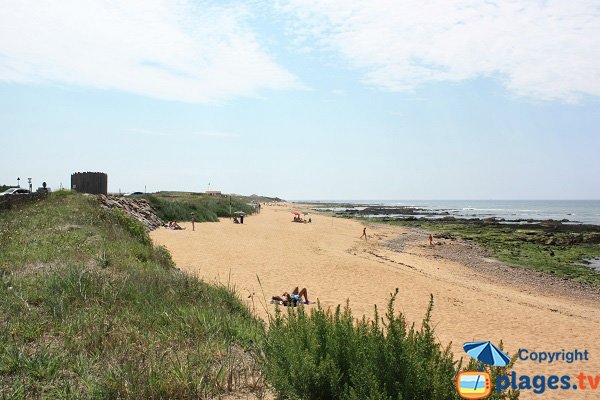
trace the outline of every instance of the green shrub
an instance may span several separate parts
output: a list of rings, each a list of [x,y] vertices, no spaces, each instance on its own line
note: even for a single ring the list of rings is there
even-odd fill
[[[140,243],[149,245],[152,242],[148,234],[147,234],[145,226],[139,221],[129,215],[122,210],[118,209],[112,209],[109,215],[114,219],[116,223],[123,227],[133,238],[137,239]]]
[[[191,218],[191,212],[196,213],[196,222],[217,222],[219,218],[229,217],[229,199],[225,198],[208,196],[190,196],[179,199],[164,198],[150,195],[146,197],[152,206],[159,218],[164,221],[189,221]],[[249,215],[254,212],[254,207],[251,206],[238,200],[232,199],[231,204],[232,211],[242,211]]]
[[[305,399],[458,399],[455,383],[456,377],[461,368],[460,362],[455,362],[448,346],[444,348],[436,341],[430,319],[433,303],[432,298],[420,329],[407,325],[403,315],[393,313],[397,291],[390,298],[385,319],[380,320],[376,308],[373,321],[354,319],[347,305],[343,311],[339,307],[333,312],[323,310],[320,304],[309,315],[304,308],[290,309],[285,316],[277,311],[268,331],[266,353],[266,367],[268,378],[282,398]],[[502,395],[495,394],[497,399]]]

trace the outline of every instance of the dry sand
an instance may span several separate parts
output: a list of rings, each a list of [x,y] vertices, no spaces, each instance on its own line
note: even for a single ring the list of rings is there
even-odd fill
[[[183,270],[209,282],[229,283],[263,319],[275,308],[268,302],[270,297],[298,286],[307,287],[310,300],[318,299],[326,307],[342,304],[348,299],[355,316],[372,315],[375,303],[382,311],[390,293],[399,288],[397,309],[418,324],[425,312],[431,293],[435,299],[433,319],[440,342],[445,345],[451,343],[456,358],[467,357],[462,350],[462,342],[490,340],[497,344],[503,339],[507,351],[513,354],[522,347],[533,351],[589,350],[590,360],[571,364],[556,362],[551,365],[518,360],[514,370],[519,374],[544,375],[554,374],[575,376],[581,372],[600,376],[600,304],[594,301],[546,294],[536,287],[528,288],[526,282],[522,285],[510,285],[459,263],[426,254],[419,245],[400,252],[392,250],[383,244],[407,231],[397,227],[374,225],[368,227],[369,241],[359,240],[364,225],[359,221],[312,214],[312,224],[292,223],[291,206],[263,207],[262,214],[246,217],[244,225],[233,224],[228,218],[218,223],[198,223],[194,232],[189,224],[181,224],[187,230],[175,231],[162,228],[150,234],[155,243],[166,246],[171,252],[177,265]],[[600,387],[596,393],[588,391],[548,391],[538,398],[600,398]],[[525,392],[523,398],[531,398]]]

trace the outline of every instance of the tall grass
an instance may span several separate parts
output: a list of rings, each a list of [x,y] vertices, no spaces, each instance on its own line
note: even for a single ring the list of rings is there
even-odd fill
[[[123,214],[101,209],[93,198],[59,192],[51,194],[47,201],[0,213],[0,398],[211,398],[236,389],[263,391],[263,380],[258,356],[264,335],[263,325],[253,318],[237,297],[225,288],[208,285],[176,270],[166,249],[154,247],[139,223]]]
[[[177,198],[161,197],[150,194],[147,198],[161,220],[166,221],[189,221],[191,213],[196,213],[196,222],[217,222],[218,218],[229,217],[229,198],[210,196],[188,196],[184,198]],[[254,207],[235,199],[231,199],[231,206],[232,212],[241,211],[250,214],[254,212]]]
[[[334,312],[324,310],[319,304],[310,314],[302,307],[296,310],[289,309],[286,315],[277,312],[268,332],[266,369],[270,381],[283,398],[306,399],[416,399],[430,400],[458,398],[455,383],[457,374],[461,369],[461,364],[454,361],[448,346],[444,348],[436,340],[430,320],[433,304],[433,298],[419,330],[414,325],[408,326],[403,315],[394,313],[395,294],[390,298],[385,319],[380,319],[376,308],[373,321],[361,320],[356,322],[347,306],[343,311],[339,306]],[[495,392],[490,398],[506,398]],[[511,394],[515,399],[519,395]]]

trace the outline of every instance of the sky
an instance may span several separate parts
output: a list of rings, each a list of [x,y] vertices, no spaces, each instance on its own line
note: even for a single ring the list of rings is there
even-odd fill
[[[35,188],[45,180],[51,188],[70,187],[70,173],[81,171],[107,172],[110,192],[177,190],[190,191],[219,190],[228,193],[271,195],[293,200],[490,199],[600,199],[600,3],[593,1],[446,1],[331,1],[327,0],[253,1],[72,0],[53,1],[3,0],[0,21],[0,184],[13,185],[31,176]]]

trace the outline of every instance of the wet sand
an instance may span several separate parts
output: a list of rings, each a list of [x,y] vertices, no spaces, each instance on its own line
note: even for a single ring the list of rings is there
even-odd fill
[[[368,241],[359,239],[364,225],[359,221],[312,214],[312,224],[292,223],[291,209],[304,211],[300,208],[287,206],[263,207],[262,214],[246,217],[244,225],[233,224],[228,218],[218,223],[196,224],[196,231],[191,231],[191,224],[183,224],[185,231],[175,231],[162,228],[151,233],[154,243],[168,247],[179,268],[208,282],[216,282],[234,287],[259,317],[264,318],[275,308],[269,302],[270,297],[298,286],[307,288],[310,300],[319,300],[324,307],[333,307],[348,300],[355,316],[372,316],[374,304],[383,310],[392,291],[399,289],[397,309],[405,314],[408,320],[419,323],[426,310],[430,294],[435,296],[433,319],[439,341],[445,345],[451,342],[455,358],[467,357],[462,350],[462,342],[490,340],[497,344],[503,339],[507,351],[513,354],[521,347],[533,351],[589,350],[590,360],[571,364],[560,362],[539,364],[531,361],[518,361],[514,369],[518,374],[543,375],[571,375],[574,383],[576,374],[600,375],[600,304],[596,301],[569,295],[548,294],[539,285],[513,284],[458,262],[428,254],[426,248],[427,238],[397,252],[387,245],[389,241],[407,233],[403,228],[377,225],[367,227]],[[521,398],[600,398],[600,386],[596,393],[588,391],[548,391],[542,396],[523,393]]]

